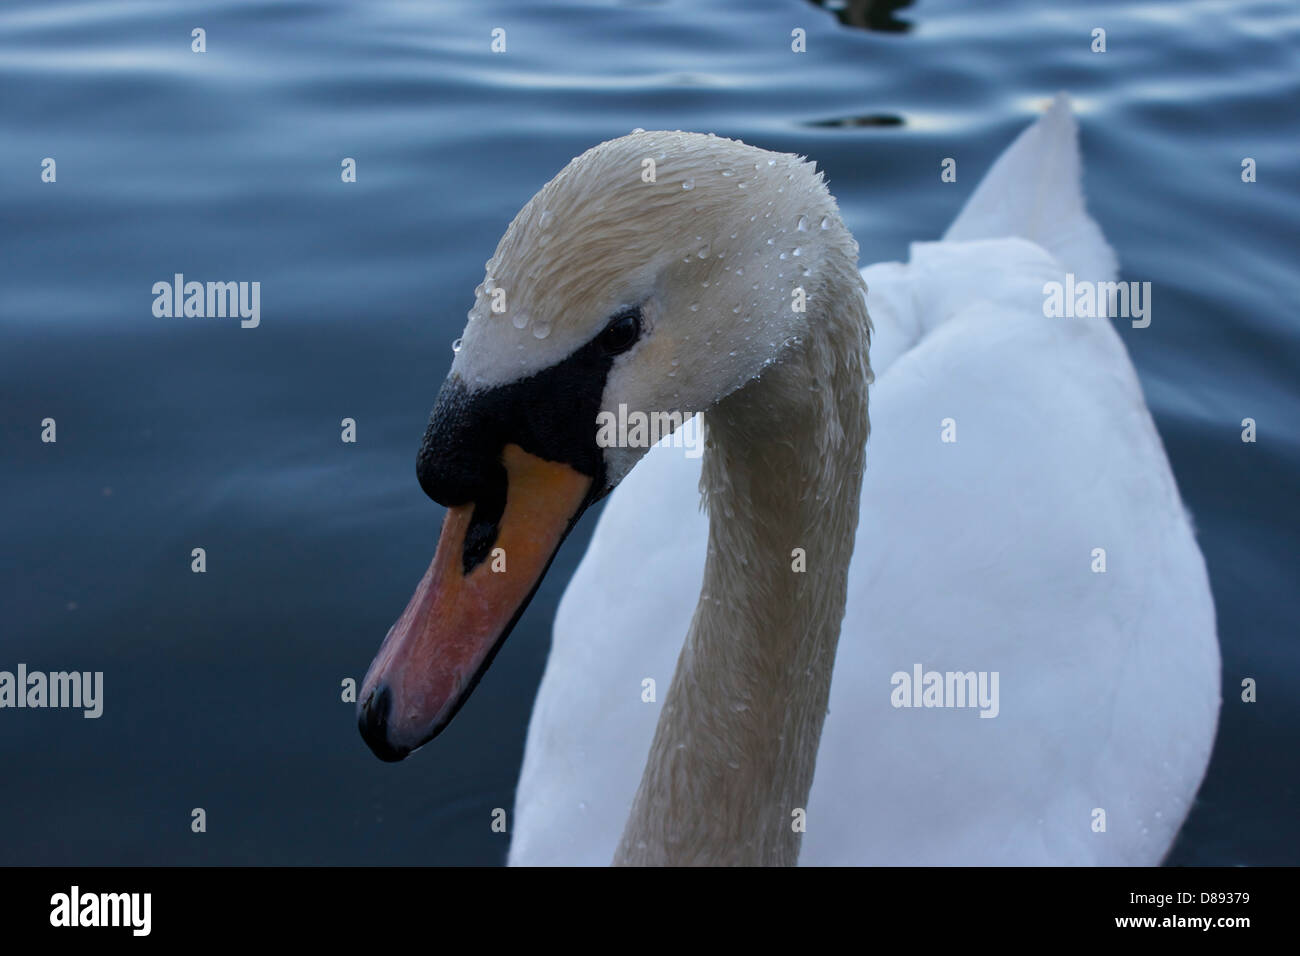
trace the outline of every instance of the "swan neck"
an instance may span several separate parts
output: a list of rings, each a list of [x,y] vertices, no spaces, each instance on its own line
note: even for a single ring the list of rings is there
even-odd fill
[[[866,437],[869,327],[859,274],[850,265],[838,286],[834,311],[811,323],[808,335],[762,375],[705,414],[708,442],[701,485],[710,517],[707,556],[700,598],[668,691],[642,779],[614,862],[628,864],[795,864],[829,695],[834,657],[846,600],[847,574],[856,529]]]

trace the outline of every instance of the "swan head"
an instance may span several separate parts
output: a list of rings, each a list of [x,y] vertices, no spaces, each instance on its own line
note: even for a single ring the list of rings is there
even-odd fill
[[[600,421],[637,411],[671,424],[708,409],[796,349],[840,276],[856,275],[857,247],[812,163],[711,135],[640,131],[595,147],[572,161],[518,212],[488,263],[449,375],[440,389],[417,460],[417,475],[426,494],[449,509],[432,563],[403,615],[390,630],[362,685],[357,714],[363,737],[380,758],[398,760],[439,733],[464,701],[526,605],[565,535],[589,505],[613,489],[647,450],[647,443],[600,441]]]

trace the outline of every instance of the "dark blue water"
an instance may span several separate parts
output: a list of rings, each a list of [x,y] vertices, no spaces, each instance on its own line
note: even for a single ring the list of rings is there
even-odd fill
[[[1220,621],[1226,699],[1212,765],[1172,863],[1300,863],[1300,655],[1295,608],[1300,427],[1297,253],[1300,249],[1300,10],[1294,2],[884,4],[835,12],[798,0],[692,3],[74,3],[8,0],[0,9],[0,549],[0,668],[104,670],[105,714],[95,721],[67,711],[0,710],[0,863],[493,863],[504,859],[506,837],[489,831],[491,808],[509,807],[555,604],[595,522],[583,520],[492,669],[451,729],[409,762],[384,766],[363,747],[339,684],[360,676],[428,563],[442,515],[415,483],[414,452],[486,259],[515,211],[574,154],[635,127],[705,130],[818,159],[868,262],[905,256],[907,241],[939,235],[982,171],[1057,89],[1072,91],[1081,117],[1091,209],[1120,254],[1125,278],[1153,282],[1153,325],[1143,331],[1121,324],[1208,560]],[[260,281],[261,326],[246,331],[233,319],[156,319],[151,286],[180,272],[192,279]],[[940,185],[938,162],[958,157],[959,183]],[[1258,680],[1258,703],[1239,702],[1242,678]],[[507,53],[489,52],[492,28],[506,28]],[[357,159],[358,182],[340,182],[342,158]],[[207,549],[207,574],[190,573],[194,547]],[[1107,53],[1090,52],[1092,28],[1107,29]],[[1258,421],[1258,442],[1240,442],[1243,417]],[[357,420],[358,442],[340,442],[342,418]],[[794,27],[807,30],[807,54],[789,51]],[[1241,159],[1257,160],[1258,182],[1241,182]],[[57,444],[39,441],[45,417],[57,420]],[[192,28],[206,29],[207,53],[191,53]],[[207,833],[190,832],[194,807],[207,810]],[[41,182],[43,158],[57,160],[57,183]]]

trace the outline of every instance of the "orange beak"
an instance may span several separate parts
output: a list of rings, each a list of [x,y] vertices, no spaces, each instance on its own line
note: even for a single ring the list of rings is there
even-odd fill
[[[505,504],[488,557],[465,571],[466,538],[476,506],[471,502],[448,509],[433,559],[401,617],[390,629],[363,682],[358,704],[358,723],[365,741],[380,759],[398,761],[440,733],[475,686],[527,604],[563,540],[585,507],[593,479],[564,464],[546,461],[508,443],[501,454],[508,481]]]

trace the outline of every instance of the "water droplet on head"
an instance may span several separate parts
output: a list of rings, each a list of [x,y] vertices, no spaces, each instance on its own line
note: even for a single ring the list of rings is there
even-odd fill
[[[682,185],[682,190],[690,190],[694,188],[695,184],[693,178],[683,180]]]
[[[461,350],[463,342],[463,338],[457,338],[452,344],[452,349],[453,353],[457,353]]]
[[[528,318],[527,313],[517,312],[512,315],[511,321],[513,326],[517,329],[524,329],[528,323]]]
[[[731,170],[723,170],[721,174],[724,177],[732,177],[735,173]]]
[[[539,215],[538,225],[540,229],[544,230],[549,228],[553,220],[553,213],[549,210],[545,210]]]
[[[538,339],[545,339],[549,334],[551,327],[549,323],[543,321],[535,324],[532,331],[533,336]]]
[[[807,231],[808,226],[807,217],[802,215],[797,219],[796,228],[799,231]]]
[[[710,248],[707,244],[698,250],[696,254],[698,258],[702,259],[707,258],[710,252]]]
[[[820,227],[823,231],[829,229],[830,225],[830,221],[829,217],[823,217],[820,223]]]
[[[694,312],[699,310],[699,303],[692,303],[690,306],[690,311]]]
[[[801,251],[801,247],[796,247],[793,249],[792,254],[794,256],[801,256],[802,252]]]

